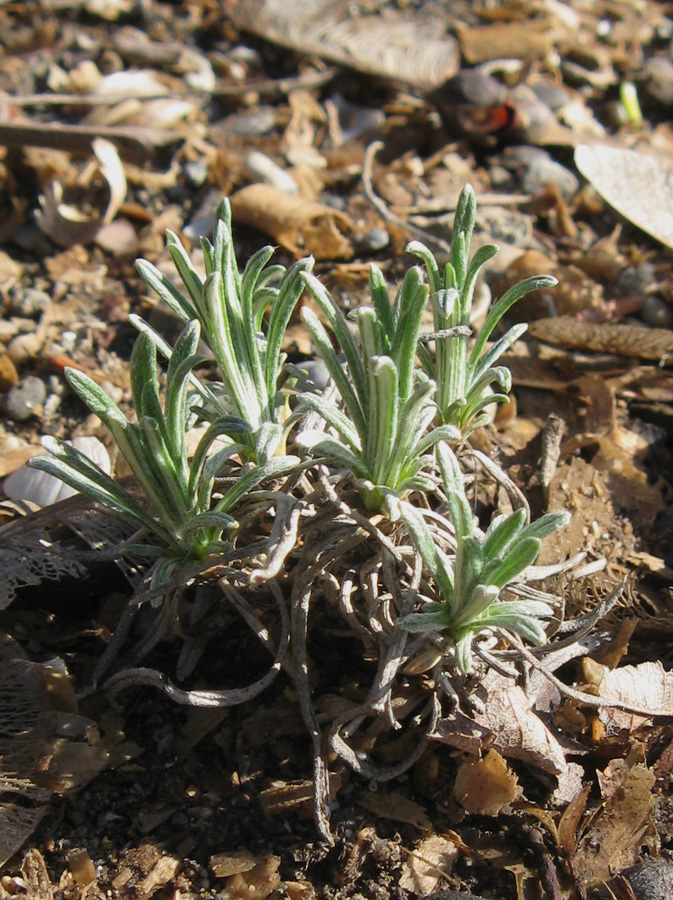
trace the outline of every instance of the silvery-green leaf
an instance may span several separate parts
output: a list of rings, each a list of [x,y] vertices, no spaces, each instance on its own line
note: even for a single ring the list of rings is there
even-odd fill
[[[469,633],[460,638],[455,647],[456,665],[460,672],[466,675],[470,673],[472,669],[472,659],[471,648],[473,639],[472,634],[468,632]]]
[[[436,259],[428,247],[419,241],[412,241],[405,246],[405,251],[421,259],[426,268],[430,285],[430,289],[433,295],[440,290],[441,285],[441,281],[439,269]]]
[[[77,490],[60,479],[46,472],[24,464],[6,477],[3,483],[3,491],[8,498],[14,501],[27,501],[43,507],[53,504],[76,494]],[[67,442],[89,459],[107,475],[111,473],[111,463],[106,447],[97,437],[77,437]]]
[[[524,528],[521,534],[521,538],[526,537],[536,538],[542,540],[561,528],[566,526],[570,520],[570,514],[564,510],[547,513]]]
[[[493,571],[488,571],[488,576],[484,572],[484,577],[488,577],[490,583],[497,585],[502,588],[514,579],[536,560],[541,548],[541,540],[534,538],[524,538],[516,541],[512,547],[507,551],[505,556]]]
[[[431,633],[444,631],[450,624],[446,611],[440,604],[433,604],[426,605],[426,611],[418,613],[412,613],[398,619],[396,624],[405,630],[414,633]]]
[[[507,516],[502,515],[495,518],[491,523],[485,534],[482,546],[484,556],[488,559],[502,557],[519,535],[526,522],[526,513],[524,509],[520,509]]]

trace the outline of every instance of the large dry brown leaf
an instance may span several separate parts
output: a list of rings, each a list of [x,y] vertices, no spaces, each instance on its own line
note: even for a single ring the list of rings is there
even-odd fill
[[[308,252],[318,259],[350,259],[353,255],[353,248],[344,233],[351,230],[351,223],[347,216],[321,203],[293,195],[267,184],[252,184],[242,189],[231,197],[232,210],[234,219],[259,229],[293,252],[302,255]]]
[[[583,835],[571,860],[573,874],[585,888],[597,887],[613,875],[636,862],[643,844],[649,844],[654,851],[653,841],[657,837],[651,819],[653,800],[652,791],[655,781],[653,773],[643,765],[637,763],[628,772],[619,790],[609,797],[596,816],[592,817],[590,826]]]
[[[607,146],[582,144],[576,148],[574,157],[576,166],[601,196],[625,218],[668,247],[673,249],[673,166],[669,160],[627,149]]]
[[[501,755],[495,749],[490,749],[482,759],[466,759],[459,766],[454,786],[454,796],[468,813],[497,816],[503,808],[510,805],[520,794],[517,777],[509,768]]]

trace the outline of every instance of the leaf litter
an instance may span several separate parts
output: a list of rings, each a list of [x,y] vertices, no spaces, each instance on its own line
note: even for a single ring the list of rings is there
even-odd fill
[[[298,818],[302,803],[310,810],[312,780],[289,682],[262,709],[251,703],[193,736],[186,714],[155,695],[140,691],[103,739],[122,750],[90,786],[66,800],[60,823],[51,813],[30,844],[6,866],[0,890],[9,896],[425,896],[447,884],[490,896],[524,897],[534,887],[555,898],[586,894],[646,855],[670,851],[669,792],[651,776],[664,769],[669,740],[671,373],[658,365],[670,353],[670,324],[654,329],[644,317],[644,296],[655,297],[660,314],[671,312],[670,261],[655,243],[627,225],[609,244],[616,221],[598,195],[664,243],[666,172],[650,156],[645,163],[632,146],[650,137],[618,122],[612,89],[627,74],[638,73],[643,54],[665,61],[655,42],[671,39],[661,8],[612,4],[606,31],[601,11],[574,4],[548,4],[535,20],[504,9],[424,6],[438,55],[427,55],[432,71],[414,68],[422,57],[408,57],[404,87],[354,72],[386,72],[371,49],[405,12],[393,4],[330,35],[342,48],[324,57],[343,62],[343,34],[365,41],[366,60],[354,42],[344,71],[323,64],[315,27],[309,54],[301,64],[267,40],[306,53],[306,46],[290,29],[279,39],[261,15],[246,26],[261,40],[206,5],[195,11],[159,9],[146,34],[123,23],[124,5],[88,5],[82,18],[75,4],[0,8],[12,28],[1,70],[3,106],[0,167],[7,263],[1,289],[5,392],[36,371],[49,390],[44,409],[26,422],[2,420],[1,458],[15,468],[36,448],[39,433],[96,433],[63,391],[62,358],[90,367],[127,391],[128,336],[119,310],[129,302],[158,317],[163,313],[142,296],[131,266],[133,255],[150,254],[162,266],[163,230],[183,228],[213,188],[219,194],[263,189],[268,215],[240,214],[252,250],[265,231],[292,253],[314,250],[328,265],[339,260],[331,286],[346,308],[358,304],[370,258],[387,267],[392,278],[413,228],[447,232],[441,217],[432,222],[433,209],[455,209],[456,175],[481,185],[494,205],[480,222],[482,238],[543,255],[536,271],[553,271],[562,280],[564,306],[530,322],[527,360],[513,365],[516,405],[504,412],[502,439],[494,429],[484,437],[540,511],[573,503],[573,525],[551,555],[589,553],[605,573],[585,576],[584,589],[567,587],[565,619],[590,615],[615,583],[632,578],[606,620],[597,624],[601,640],[546,668],[577,692],[574,698],[544,677],[536,694],[493,669],[470,704],[437,721],[408,775],[377,786],[343,767],[335,789],[337,848],[317,844],[310,819]],[[69,602],[66,577],[85,573],[79,555],[94,546],[114,547],[117,531],[78,506],[19,520],[19,509],[7,503],[2,551],[19,597],[4,612],[3,629],[17,636],[33,657],[67,655],[75,660],[75,684],[87,684],[120,610],[126,575],[92,575],[82,596],[84,609]],[[347,699],[343,723],[352,723],[372,673],[347,655],[334,620],[328,629],[339,653],[309,633],[308,653],[322,654],[318,715]],[[586,184],[568,197],[553,189],[559,170],[540,175],[525,164],[521,171],[498,165],[499,139],[551,148],[553,161],[571,171],[573,158],[561,148],[582,145],[574,157]],[[357,107],[383,114],[384,151],[368,161],[371,191],[360,187],[366,140],[330,123],[329,100],[339,92]],[[245,161],[251,149],[266,154],[300,186],[296,212],[289,196],[249,184]],[[370,722],[353,734],[355,751],[378,754],[380,765],[393,769],[408,759],[411,747]],[[586,167],[609,153],[654,176],[626,192],[626,208],[602,181],[617,170]],[[241,649],[231,648],[231,663],[203,656],[194,689],[230,681],[252,665]],[[545,483],[538,468],[542,432],[551,412],[568,421],[558,456]],[[660,147],[671,141],[660,100],[637,78],[647,127]],[[215,855],[240,851],[254,865],[229,875],[209,864]],[[251,130],[244,137],[216,130],[223,113],[247,113]],[[510,509],[505,489],[485,483],[479,487],[481,507]],[[31,311],[26,284],[47,293],[58,315]],[[589,667],[585,657],[601,658],[613,646],[626,664],[607,671]],[[597,114],[616,146],[585,148],[588,128],[599,134]],[[91,720],[111,723],[106,699],[83,699]],[[476,103],[467,73],[479,72],[479,89],[496,91],[497,102]],[[49,42],[66,19],[73,32],[67,53]],[[419,699],[411,691],[396,715],[415,723]],[[157,670],[172,668],[170,640],[153,651]],[[541,342],[571,316],[556,352]],[[626,615],[638,620],[631,638],[617,638]],[[252,118],[262,103],[273,112],[266,125]],[[423,92],[449,81],[428,107]],[[600,698],[618,698],[627,710],[600,705]],[[274,737],[254,738],[259,721]],[[601,799],[589,799],[591,785],[599,785]]]

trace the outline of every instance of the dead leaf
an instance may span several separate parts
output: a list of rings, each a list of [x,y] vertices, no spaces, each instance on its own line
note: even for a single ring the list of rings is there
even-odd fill
[[[93,214],[82,212],[81,208],[63,203],[64,184],[56,179],[45,186],[44,192],[40,197],[40,210],[36,211],[35,218],[40,229],[52,239],[57,245],[66,247],[91,241],[103,226],[112,221],[125,199],[127,190],[127,184],[123,166],[117,150],[114,144],[102,138],[95,138],[92,142],[92,148],[97,161],[95,169],[107,183],[109,196],[105,210]]]
[[[553,34],[546,19],[536,19],[531,21],[501,22],[481,26],[467,25],[457,22],[456,31],[465,61],[471,65],[477,65],[492,60],[513,57],[517,59],[530,61],[546,59],[553,47]]]
[[[576,166],[597,192],[618,212],[635,225],[668,247],[673,249],[673,166],[669,160],[624,148],[612,147],[602,144],[592,145],[582,144],[576,148],[574,158]]]
[[[381,818],[407,823],[415,826],[424,831],[431,831],[432,825],[424,808],[404,795],[394,791],[389,793],[377,792],[360,792],[357,800],[358,804]]]
[[[346,215],[323,204],[290,194],[266,184],[253,184],[242,189],[231,197],[233,215],[236,220],[255,227],[269,235],[288,249],[299,255],[310,253],[317,259],[352,258],[354,249],[344,233],[351,230],[351,223]]]
[[[279,0],[249,0],[245,3],[228,0],[224,7],[235,25],[295,51],[325,58],[361,71],[406,82],[425,89],[435,87],[456,73],[461,60],[456,41],[435,23],[408,18],[398,18],[359,14],[354,16],[349,5],[328,0],[313,0],[298,6]]]
[[[490,749],[482,759],[466,759],[459,766],[454,786],[454,796],[468,813],[497,816],[503,808],[510,805],[521,793],[516,775],[510,770],[502,756],[495,749]]]
[[[408,851],[408,855],[402,866],[402,871],[399,882],[400,887],[422,897],[426,896],[434,891],[440,879],[451,875],[453,865],[461,854],[461,842],[457,842],[440,835],[433,835],[420,842],[413,851]]]
[[[611,670],[606,669],[598,687],[598,695],[607,699],[615,699],[651,712],[651,717],[660,716],[673,717],[673,672],[665,671],[660,661],[657,660]],[[647,716],[607,707],[603,707],[599,714],[601,720],[608,730],[612,729],[633,731],[650,720]]]
[[[226,879],[224,895],[230,900],[265,900],[280,885],[280,876],[278,872],[281,860],[278,856],[270,855],[260,862],[258,862],[251,868],[230,876]]]
[[[597,815],[592,816],[590,825],[581,838],[571,860],[572,871],[579,882],[587,889],[600,885],[614,873],[618,872],[637,861],[643,844],[648,844],[654,849],[656,837],[651,819],[651,813],[654,801],[652,790],[655,783],[655,775],[643,765],[637,764],[630,769],[619,790],[603,804]]]

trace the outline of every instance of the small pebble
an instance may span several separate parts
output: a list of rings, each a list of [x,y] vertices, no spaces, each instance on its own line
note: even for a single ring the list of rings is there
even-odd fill
[[[15,366],[19,366],[37,357],[44,343],[44,338],[34,333],[20,334],[11,340],[7,348],[7,352]]]
[[[245,165],[246,171],[253,181],[264,182],[290,194],[295,194],[299,192],[299,188],[293,177],[270,158],[259,151],[251,151],[246,158]]]
[[[615,282],[614,289],[616,294],[620,296],[640,296],[647,295],[647,293],[657,281],[653,264],[645,262],[638,266],[624,268],[619,274]]]
[[[390,237],[388,231],[382,227],[377,227],[362,235],[357,240],[358,247],[363,250],[374,251],[378,251],[383,249],[389,245],[390,241]]]
[[[46,386],[42,380],[35,376],[26,376],[18,385],[10,389],[5,398],[5,409],[8,416],[15,421],[27,421],[33,417],[42,413],[43,406],[47,396]]]
[[[208,169],[204,160],[200,159],[198,160],[186,162],[184,166],[184,172],[190,183],[195,187],[200,187],[205,181],[208,175]]]
[[[621,876],[627,880],[631,887],[635,900],[669,900],[673,895],[673,866],[669,861],[662,859],[654,859],[632,867],[622,872]]]
[[[19,289],[12,295],[10,309],[13,314],[17,316],[29,318],[34,318],[39,316],[52,305],[51,297],[46,292],[32,288]]]
[[[661,328],[673,328],[673,307],[661,298],[655,295],[648,295],[644,299],[640,314],[643,321],[652,327]]]
[[[301,361],[296,367],[304,373],[297,383],[297,390],[319,393],[323,391],[327,384],[330,377],[329,372],[322,360],[318,359]]]
[[[49,394],[43,406],[43,414],[45,418],[52,418],[56,415],[61,404],[61,397],[55,394]]]
[[[260,107],[250,111],[232,114],[213,124],[210,128],[211,135],[223,134],[232,134],[241,137],[258,137],[269,134],[275,130],[277,123],[276,111],[270,107]]]
[[[532,88],[537,97],[552,110],[556,112],[564,107],[572,100],[573,96],[569,90],[550,80],[544,80],[533,84]]]
[[[673,62],[668,58],[659,56],[648,59],[645,65],[645,72],[648,78],[645,88],[647,94],[660,104],[667,106],[673,105]]]
[[[563,198],[568,201],[579,191],[579,181],[572,172],[550,157],[545,159],[541,156],[530,162],[522,174],[521,179],[521,186],[525,193],[535,194],[543,191],[550,182],[556,183]]]

